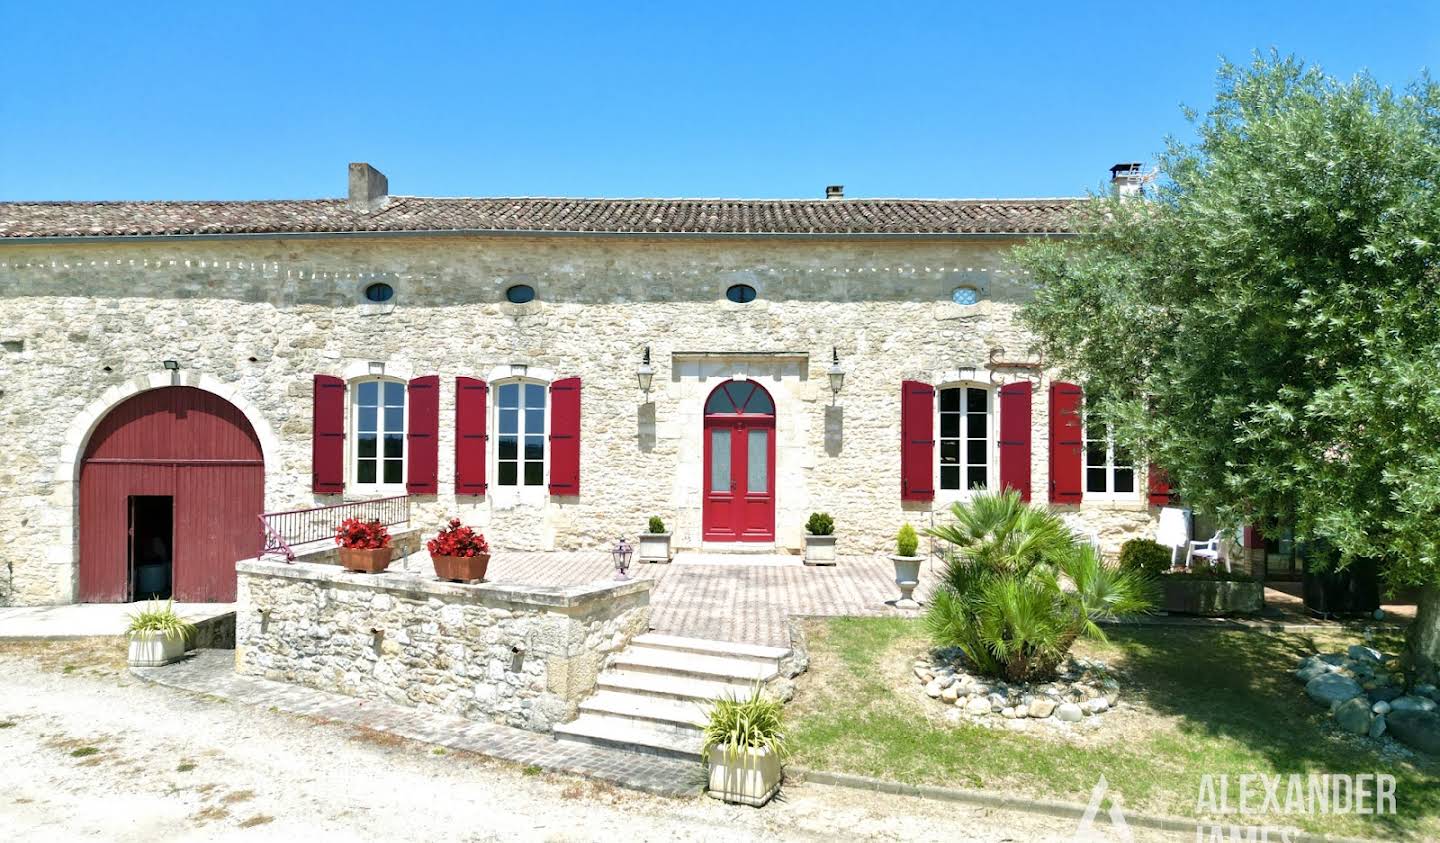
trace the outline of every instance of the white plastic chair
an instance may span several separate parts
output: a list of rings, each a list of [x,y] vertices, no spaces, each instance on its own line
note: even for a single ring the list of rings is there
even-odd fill
[[[1217,531],[1209,541],[1191,541],[1188,545],[1185,563],[1186,570],[1190,569],[1193,558],[1205,559],[1213,566],[1218,564],[1221,560],[1220,541],[1223,531]],[[1227,572],[1231,570],[1229,558],[1224,559]]]

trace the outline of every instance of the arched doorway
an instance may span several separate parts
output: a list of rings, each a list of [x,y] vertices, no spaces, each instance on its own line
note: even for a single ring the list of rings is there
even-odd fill
[[[98,423],[84,450],[80,470],[79,519],[79,597],[82,602],[122,602],[154,596],[197,602],[232,602],[236,596],[235,560],[255,555],[261,543],[257,514],[263,510],[264,464],[259,440],[249,421],[233,404],[211,393],[189,386],[169,386],[145,391],[118,404]]]
[[[729,542],[761,542],[774,540],[775,404],[768,392],[753,380],[733,380],[720,384],[706,399],[704,421],[704,478],[703,537],[706,541]]]

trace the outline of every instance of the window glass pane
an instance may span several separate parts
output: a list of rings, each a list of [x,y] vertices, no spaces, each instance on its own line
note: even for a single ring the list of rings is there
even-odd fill
[[[973,412],[967,415],[967,436],[974,438],[982,438],[986,437],[987,417],[984,413],[975,413]]]
[[[525,384],[525,403],[527,407],[534,408],[543,408],[545,405],[545,386],[537,384]]]
[[[357,399],[360,404],[365,405],[376,405],[378,402],[378,392],[379,386],[378,382],[372,381],[366,381],[358,384],[357,391]]]
[[[1128,467],[1132,465],[1132,461],[1127,449],[1120,446],[1116,445],[1114,452],[1114,463],[1118,466],[1123,466]]]
[[[1087,466],[1096,467],[1103,467],[1106,462],[1107,451],[1105,442],[1088,441],[1086,444],[1086,462]]]
[[[357,427],[359,431],[372,432],[376,431],[377,412],[376,408],[372,406],[359,406],[357,416]]]
[[[769,431],[764,429],[753,429],[748,432],[747,455],[747,490],[752,493],[763,493],[768,492],[768,439]]]
[[[524,459],[532,461],[538,461],[543,459],[544,450],[543,441],[543,437],[538,435],[533,436],[525,436],[525,450]]]
[[[387,458],[393,458],[397,459],[403,456],[403,435],[398,434],[385,434],[383,443],[384,451],[383,456]]]
[[[719,389],[713,393],[707,402],[705,410],[706,414],[723,413],[729,413],[734,412],[734,405],[725,389]]]
[[[710,464],[712,492],[728,492],[730,488],[730,478],[731,458],[730,454],[731,432],[728,428],[712,428],[711,433],[711,459]]]
[[[358,462],[357,482],[362,483],[374,483],[376,476],[376,461],[373,459],[363,459]]]
[[[968,482],[967,487],[971,490],[984,490],[987,485],[987,475],[985,467],[981,466],[967,469],[968,477]]]
[[[385,404],[388,406],[403,406],[405,395],[405,385],[401,383],[388,381],[384,383],[384,390]]]
[[[960,487],[960,468],[953,466],[942,466],[940,470],[940,476],[941,488],[948,490],[958,490]]]
[[[498,390],[499,406],[513,408],[518,406],[519,394],[519,384],[510,383],[501,385]]]
[[[746,407],[746,412],[755,414],[774,415],[774,406],[770,396],[757,387],[753,392]]]
[[[941,464],[958,464],[960,461],[960,445],[958,440],[950,439],[952,440],[941,440],[940,445],[940,460]]]
[[[386,459],[384,462],[384,482],[388,484],[398,484],[403,482],[403,461],[398,459]]]
[[[967,464],[973,466],[985,466],[987,462],[987,443],[983,440],[968,440],[966,449],[967,457]]]
[[[940,434],[942,438],[958,438],[960,435],[960,414],[944,412],[940,417]]]
[[[377,438],[375,434],[371,433],[363,433],[357,437],[357,456],[361,458],[372,458],[376,457]]]
[[[510,435],[501,435],[498,440],[498,458],[503,461],[512,461],[517,459],[517,437]]]
[[[531,486],[536,486],[543,485],[543,463],[537,462],[526,462],[524,470],[524,485]]]
[[[514,434],[518,433],[518,410],[502,408],[499,413],[499,432],[502,434]]]
[[[1106,476],[1107,472],[1103,466],[1098,468],[1087,468],[1085,473],[1086,479],[1086,491],[1093,492],[1107,492]]]
[[[525,428],[527,433],[540,434],[545,430],[544,417],[544,408],[527,408],[525,412]]]
[[[982,413],[988,411],[988,398],[989,394],[987,390],[974,388],[967,388],[967,411],[974,413]]]
[[[1134,491],[1134,473],[1133,469],[1125,468],[1117,468],[1114,473],[1115,493],[1130,493]]]
[[[960,390],[956,389],[942,389],[940,392],[940,409],[944,412],[954,412],[960,410]]]
[[[386,431],[397,432],[403,431],[404,427],[404,409],[399,407],[387,407],[384,412],[385,428]]]
[[[739,381],[732,381],[726,385],[725,390],[728,394],[737,412],[743,412],[746,404],[754,387],[752,383]]]
[[[514,462],[502,462],[498,465],[499,485],[506,486],[513,486],[517,485],[517,464]]]

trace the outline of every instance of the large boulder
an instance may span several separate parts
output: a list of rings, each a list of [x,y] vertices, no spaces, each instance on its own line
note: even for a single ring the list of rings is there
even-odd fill
[[[1433,700],[1423,697],[1406,695],[1395,699],[1390,703],[1393,711],[1403,711],[1410,710],[1417,711],[1432,712],[1437,709],[1437,705]]]
[[[1411,747],[1431,754],[1440,755],[1440,713],[1432,711],[1404,710],[1393,710],[1385,719],[1388,732],[1397,739]]]
[[[1327,705],[1334,703],[1343,703],[1363,693],[1362,687],[1351,678],[1332,672],[1316,677],[1307,682],[1305,690],[1308,696],[1317,702]]]
[[[1355,697],[1338,705],[1332,714],[1340,728],[1353,734],[1364,735],[1369,733],[1373,718],[1368,701],[1363,697]]]
[[[1357,644],[1349,647],[1347,653],[1349,659],[1361,662],[1367,662],[1375,664],[1381,663],[1382,659],[1382,655],[1378,650],[1362,645]]]
[[[1298,678],[1301,683],[1307,683],[1316,677],[1332,672],[1332,668],[1325,663],[1318,660],[1304,664],[1293,674]]]
[[[1077,722],[1084,718],[1084,713],[1080,706],[1074,703],[1064,703],[1057,708],[1054,715],[1057,719],[1067,722]]]
[[[1368,697],[1375,702],[1383,701],[1390,702],[1404,695],[1403,689],[1393,685],[1381,686],[1367,691]]]

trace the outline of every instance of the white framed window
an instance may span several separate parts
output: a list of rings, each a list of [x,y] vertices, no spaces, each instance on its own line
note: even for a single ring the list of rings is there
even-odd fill
[[[351,434],[350,483],[360,491],[387,492],[404,490],[406,471],[406,383],[384,378],[369,378],[350,382]]]
[[[1132,458],[1127,449],[1117,445],[1111,425],[1085,424],[1084,500],[1131,500],[1137,498],[1136,474]]]
[[[512,380],[498,383],[495,387],[495,443],[496,486],[505,487],[544,487],[547,481],[548,449],[546,445],[548,417],[547,410],[547,384],[525,380]]]
[[[939,489],[949,497],[964,497],[974,492],[986,491],[995,485],[994,473],[996,468],[995,441],[994,397],[991,389],[971,384],[952,385],[938,389],[938,426],[937,449]]]

